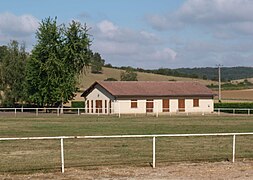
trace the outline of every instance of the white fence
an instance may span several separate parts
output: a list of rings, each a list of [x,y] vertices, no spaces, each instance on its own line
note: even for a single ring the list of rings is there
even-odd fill
[[[246,133],[220,133],[200,134],[164,134],[144,135],[122,135],[102,136],[69,136],[49,137],[33,137],[13,138],[0,138],[0,141],[4,141],[23,140],[47,140],[58,139],[60,140],[61,168],[61,172],[64,173],[64,139],[100,139],[121,138],[152,138],[152,167],[155,168],[156,166],[156,138],[163,137],[194,137],[215,136],[231,136],[232,138],[232,160],[233,164],[235,162],[236,144],[236,136],[251,135],[253,135],[253,132],[250,132]]]
[[[102,108],[94,108],[91,112],[90,108],[87,112],[87,108],[0,108],[0,114],[1,116],[1,112],[6,112],[12,115],[12,113],[15,117],[21,114],[29,113],[29,115],[39,116],[41,114],[57,114],[55,115],[59,116],[62,114],[77,114],[75,115],[91,114],[99,116],[102,115],[111,115],[109,114],[115,115],[119,117],[125,113],[121,113],[120,109],[116,112],[108,110],[108,112],[106,113],[100,113],[102,112]],[[221,115],[228,114],[237,115],[235,114],[240,114],[253,115],[253,109],[249,108],[214,108],[214,112],[207,112],[203,111],[197,112],[185,112],[185,109],[181,108],[176,112],[170,112],[170,108],[163,108],[164,112],[153,111],[148,113],[128,113],[131,114],[135,115],[142,114],[151,114],[157,117],[159,117],[159,115],[168,115],[170,116],[179,114],[182,115],[208,115],[212,114],[220,116]]]

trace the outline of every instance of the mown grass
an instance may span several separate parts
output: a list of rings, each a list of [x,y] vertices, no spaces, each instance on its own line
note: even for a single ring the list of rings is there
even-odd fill
[[[53,116],[37,117],[0,117],[0,137],[21,137],[44,136],[101,135],[138,134],[157,134],[192,133],[241,132],[249,132],[253,130],[253,116],[229,116],[225,117],[221,116],[162,116],[158,118],[150,116],[135,117],[129,116],[123,116],[120,118],[112,116],[107,116],[65,115],[59,117]],[[70,139],[64,140],[65,163],[66,167],[96,168],[98,166],[113,166],[126,165],[149,166],[152,161],[152,138],[135,138],[133,139]],[[39,140],[27,141],[0,141],[0,172],[28,172],[41,170],[48,171],[60,169],[60,144],[59,140]],[[189,138],[182,137],[178,138],[157,138],[157,165],[160,166],[167,163],[181,161],[214,161],[231,160],[232,156],[232,137],[191,137]],[[237,158],[253,158],[253,136],[242,136],[237,138]]]

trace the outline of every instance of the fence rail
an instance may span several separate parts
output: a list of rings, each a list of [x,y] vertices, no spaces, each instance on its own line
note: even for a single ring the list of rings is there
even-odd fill
[[[101,113],[101,112],[103,108],[93,108],[92,112],[91,109],[83,108],[24,108],[20,107],[22,108],[0,108],[0,113],[2,112],[6,112],[13,113],[14,117],[21,113],[28,113],[36,115],[34,116],[39,116],[39,114],[51,113],[56,115],[59,116],[62,114],[75,114],[79,116],[79,115],[84,114],[92,114],[97,115],[99,116],[104,114],[105,115],[111,114],[120,117],[122,113],[119,111],[114,113],[112,108],[107,111],[107,113]],[[210,113],[210,112],[201,111],[197,112],[185,111],[184,107],[179,109],[175,112],[170,112],[170,108],[162,108],[163,112],[160,112],[152,110],[152,111],[144,113],[128,113],[131,114],[135,114],[133,115],[142,114],[153,114],[157,117],[162,114],[172,115],[175,114],[186,114],[184,115],[198,114],[202,115],[211,114],[215,112],[215,115],[221,116],[221,113],[236,115],[234,114],[240,114],[253,115],[253,109],[251,108],[214,108],[214,112]]]
[[[156,166],[156,139],[162,137],[194,137],[215,136],[232,136],[232,160],[233,164],[235,162],[236,144],[236,136],[251,135],[253,135],[253,132],[247,132],[245,133],[218,133],[198,134],[163,134],[143,135],[121,135],[101,136],[67,136],[47,137],[30,137],[10,138],[0,138],[0,141],[8,141],[29,140],[52,140],[52,139],[56,140],[60,140],[60,144],[61,164],[61,171],[63,174],[65,170],[64,167],[64,139],[101,139],[122,138],[152,138],[152,167],[155,168]]]

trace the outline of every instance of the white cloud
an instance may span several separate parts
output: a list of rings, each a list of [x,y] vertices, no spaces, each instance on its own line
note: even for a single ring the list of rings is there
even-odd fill
[[[157,61],[162,60],[166,60],[171,61],[176,59],[177,53],[173,50],[169,48],[163,48],[165,49],[155,51],[152,55],[151,53],[151,57],[155,60]]]
[[[114,37],[116,34],[118,30],[118,27],[116,26],[111,22],[107,20],[105,20],[99,23],[98,24],[97,26],[103,35],[111,37]]]
[[[30,51],[35,40],[34,38],[37,27],[38,29],[39,23],[38,19],[31,15],[25,15],[17,16],[13,14],[9,13],[4,13],[0,14],[0,44],[7,44],[12,40],[16,40],[20,42],[24,42],[26,45],[28,51]]]
[[[105,55],[118,55],[127,56],[129,55],[138,53],[138,48],[139,48],[138,44],[132,42],[126,43],[123,42],[107,41],[100,39],[98,39],[94,44],[94,46],[95,50]]]
[[[34,33],[38,27],[39,24],[37,19],[34,17],[30,15],[25,15],[17,16],[13,14],[9,13],[3,13],[1,14],[0,15],[0,32],[3,34],[13,36],[13,37],[28,36]]]
[[[169,64],[176,59],[177,54],[172,48],[165,47],[165,42],[159,37],[155,34],[144,30],[135,30],[127,28],[122,28],[110,21],[106,20],[100,22],[92,29],[92,33],[94,38],[92,49],[99,52],[105,58],[107,63],[111,63],[118,66],[136,66],[148,68],[159,68],[163,64]]]
[[[127,43],[132,42],[154,44],[158,44],[162,42],[162,40],[154,34],[143,30],[137,31],[139,30],[135,30],[128,28],[123,28],[116,25],[112,22],[107,20],[104,20],[100,22],[93,26],[92,33],[93,34],[95,34],[94,38],[110,41],[123,42]]]
[[[146,16],[146,20],[157,33],[165,34],[172,34],[174,38],[170,38],[170,42],[174,47],[173,49],[176,53],[176,60],[169,67],[182,67],[205,66],[213,66],[218,63],[229,66],[239,66],[244,65],[253,66],[252,62],[253,53],[251,49],[253,45],[253,18],[252,14],[253,10],[253,0],[186,0],[180,7],[172,12],[168,12],[164,14],[157,14]]]
[[[226,33],[231,33],[232,30],[235,33],[241,33],[241,35],[253,35],[253,18],[252,14],[253,6],[253,0],[187,0],[179,9],[174,12],[166,14],[160,15],[151,15],[146,18],[148,22],[154,29],[161,30],[165,30],[177,28],[183,28],[189,26],[199,28],[199,27],[206,28],[214,34],[221,31]]]

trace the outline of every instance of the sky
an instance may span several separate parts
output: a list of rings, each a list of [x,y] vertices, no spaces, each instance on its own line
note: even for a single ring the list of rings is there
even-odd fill
[[[91,49],[95,52],[99,52],[106,63],[110,63],[114,66],[130,66],[148,69],[163,68],[202,67],[214,67],[218,64],[225,66],[253,66],[253,0],[21,0],[0,0],[0,45],[7,45],[11,40],[15,40],[26,43],[27,51],[31,51],[36,43],[35,33],[41,21],[48,17],[57,17],[57,24],[67,24],[74,20],[78,21],[86,25],[90,28],[89,32],[92,42]]]

